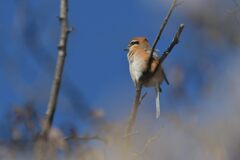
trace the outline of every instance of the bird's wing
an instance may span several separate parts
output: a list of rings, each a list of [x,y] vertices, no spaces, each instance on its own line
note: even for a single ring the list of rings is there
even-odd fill
[[[153,58],[155,59],[159,59],[160,57],[158,53],[159,51],[160,50],[156,49],[155,50],[153,53]],[[162,71],[163,77],[166,83],[169,85],[169,82],[165,73],[164,69],[162,67]],[[151,53],[151,49],[146,49],[147,53],[150,54]]]
[[[158,55],[159,50],[158,49],[154,49],[156,50],[153,52],[153,57],[156,58],[160,58],[159,53]],[[147,49],[146,50],[149,55],[151,52],[151,48]]]

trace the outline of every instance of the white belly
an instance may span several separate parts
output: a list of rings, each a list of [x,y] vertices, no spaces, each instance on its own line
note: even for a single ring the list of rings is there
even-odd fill
[[[136,81],[137,83],[143,74],[143,72],[141,68],[142,65],[141,64],[143,63],[137,62],[130,64],[130,74],[132,79],[136,86]],[[161,84],[163,80],[163,76],[161,67],[159,67],[155,74],[150,79],[144,83],[144,86],[148,87],[155,86]]]
[[[131,76],[132,79],[135,84],[136,84],[136,81],[137,83],[143,74],[143,72],[144,68],[142,68],[145,64],[147,62],[142,61],[142,60],[137,58],[136,56],[134,59],[134,61],[129,61],[129,68]]]

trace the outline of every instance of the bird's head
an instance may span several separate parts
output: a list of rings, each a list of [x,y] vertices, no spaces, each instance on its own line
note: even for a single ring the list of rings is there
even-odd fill
[[[147,38],[143,37],[136,37],[132,39],[128,44],[128,48],[124,49],[124,51],[129,51],[132,47],[137,46],[139,46],[145,49],[151,48],[150,47],[150,46],[148,42]]]

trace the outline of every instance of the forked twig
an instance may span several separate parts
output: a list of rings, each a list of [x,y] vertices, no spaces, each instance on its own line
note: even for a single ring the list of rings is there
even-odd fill
[[[163,31],[166,26],[171,15],[173,11],[179,4],[178,2],[177,4],[177,0],[173,0],[173,2],[167,15],[164,19],[164,20],[161,26],[155,41],[154,42],[153,47],[151,51],[150,56],[148,60],[148,66],[146,72],[142,75],[145,76],[150,76],[149,72],[152,61],[152,57],[155,50],[158,42],[161,36]],[[141,80],[140,83],[136,86],[136,90],[135,99],[132,107],[132,111],[129,119],[127,128],[126,133],[126,135],[129,135],[131,133],[136,120],[137,113],[139,105],[140,105],[141,101],[140,97],[141,97],[142,84]],[[161,60],[159,64],[160,65],[168,55],[178,41],[180,35],[182,31],[184,26],[182,26],[180,30],[181,31],[177,33],[177,38],[174,38],[174,43],[171,44],[166,53],[165,51],[163,55],[164,56],[160,57]],[[130,141],[130,139],[129,139],[126,141]]]
[[[159,60],[159,64],[161,64],[166,58],[172,50],[173,49],[175,45],[179,43],[179,39],[182,32],[184,28],[184,24],[181,24],[178,29],[178,30],[173,39],[173,40],[170,45],[167,49],[162,55]]]
[[[148,60],[148,66],[146,72],[149,73],[147,72],[151,69],[150,68],[152,61],[152,57],[155,50],[158,42],[165,28],[172,13],[175,8],[175,7],[179,5],[177,2],[177,0],[173,0],[173,2],[167,15],[164,19],[164,20],[161,26],[158,34],[153,44],[152,50],[151,50],[149,59]]]

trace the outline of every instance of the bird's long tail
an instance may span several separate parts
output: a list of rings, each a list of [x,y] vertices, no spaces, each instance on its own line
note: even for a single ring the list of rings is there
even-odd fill
[[[161,90],[159,86],[156,86],[156,118],[159,119],[160,115],[160,94]]]

